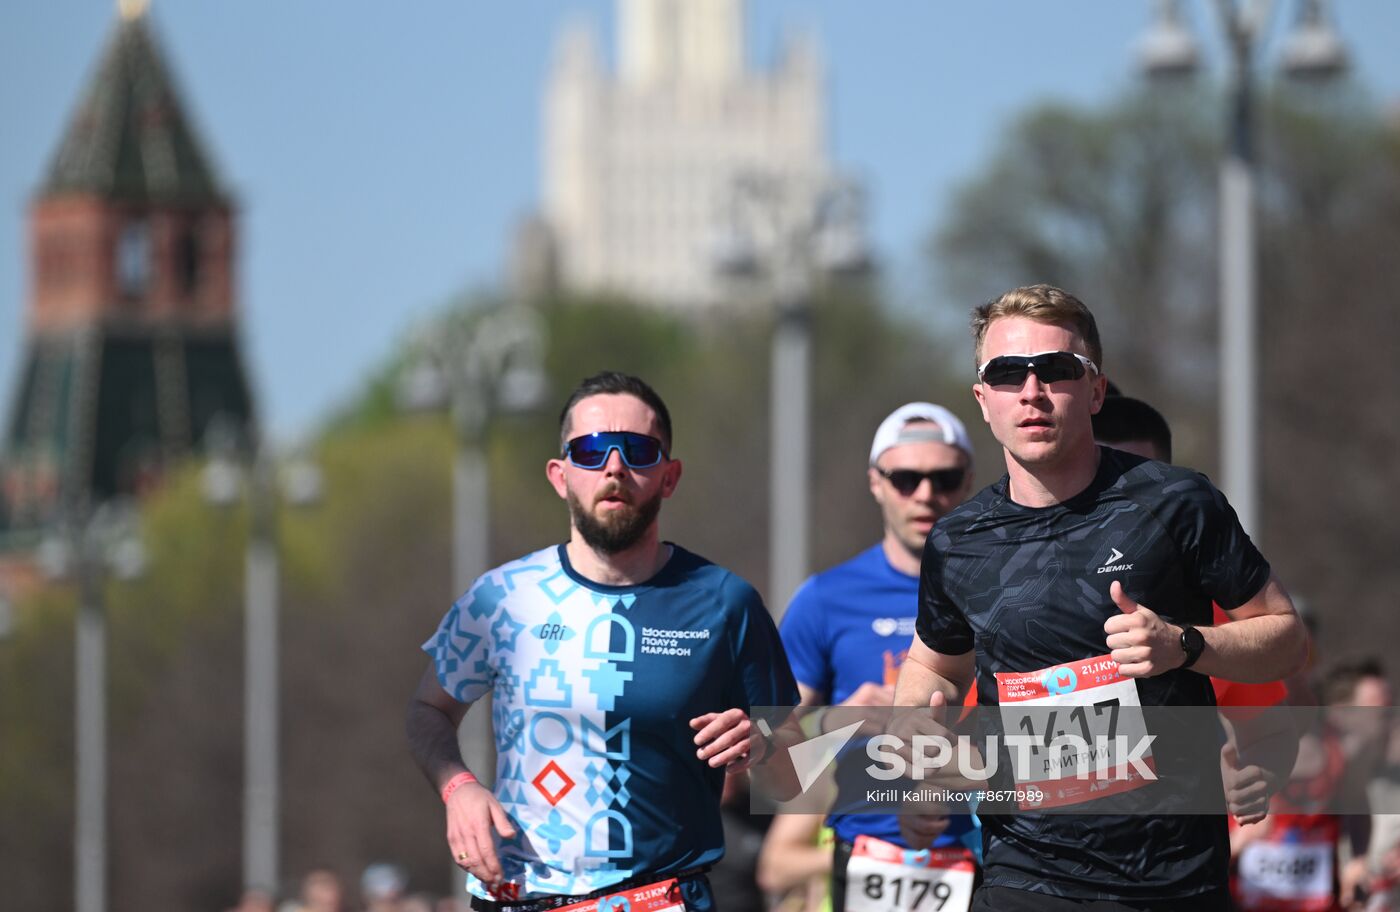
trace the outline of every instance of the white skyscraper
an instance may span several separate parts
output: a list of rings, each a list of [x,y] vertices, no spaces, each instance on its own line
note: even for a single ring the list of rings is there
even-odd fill
[[[616,75],[602,62],[592,31],[578,24],[565,31],[558,46],[544,106],[543,226],[552,250],[554,277],[567,289],[587,291],[616,291],[665,306],[686,308],[711,304],[723,298],[723,282],[714,269],[717,242],[727,228],[736,180],[742,176],[779,177],[784,185],[815,194],[832,173],[827,156],[823,66],[811,40],[790,40],[772,72],[755,72],[745,66],[743,0],[619,0]]]

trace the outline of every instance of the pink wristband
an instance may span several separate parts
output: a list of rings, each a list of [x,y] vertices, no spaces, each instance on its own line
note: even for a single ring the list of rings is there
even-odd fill
[[[478,782],[477,778],[470,772],[462,772],[451,778],[443,787],[441,793],[442,799],[445,805],[453,793],[461,786],[465,784]]]

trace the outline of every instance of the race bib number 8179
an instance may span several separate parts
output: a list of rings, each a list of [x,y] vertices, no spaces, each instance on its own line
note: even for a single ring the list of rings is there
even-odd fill
[[[845,905],[848,912],[968,912],[975,878],[975,861],[971,851],[960,848],[934,849],[915,851],[863,835],[857,837],[848,865]]]

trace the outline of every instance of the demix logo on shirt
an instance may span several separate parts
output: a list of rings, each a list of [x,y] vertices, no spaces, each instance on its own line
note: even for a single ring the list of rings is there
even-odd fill
[[[1122,560],[1125,556],[1118,548],[1110,548],[1111,552],[1104,564],[1097,569],[1097,573],[1101,574],[1112,572],[1120,572],[1132,570],[1134,566],[1132,563],[1116,563]]]

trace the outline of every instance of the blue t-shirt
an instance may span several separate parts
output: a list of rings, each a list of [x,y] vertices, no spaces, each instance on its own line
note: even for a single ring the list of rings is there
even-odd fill
[[[725,773],[698,759],[689,720],[710,711],[797,703],[796,688],[772,620],[756,591],[739,577],[677,546],[659,574],[640,586],[607,586],[584,579],[570,566],[564,545],[542,550],[487,572],[456,602],[423,648],[433,659],[441,686],[457,700],[468,703],[491,691],[498,772],[494,793],[514,822],[518,835],[500,847],[505,879],[519,885],[521,898],[589,893],[641,874],[669,874],[712,863],[724,854],[719,802]],[[477,896],[488,895],[476,878],[469,878],[468,889]]]
[[[914,634],[918,607],[919,579],[896,570],[889,562],[880,543],[854,557],[808,579],[796,592],[783,618],[780,633],[798,683],[815,690],[833,705],[848,699],[864,682],[894,685]],[[868,835],[908,847],[899,833],[897,816],[886,813],[832,815],[828,822],[839,839],[853,842],[857,835]],[[963,845],[980,851],[980,834],[969,815],[955,815],[935,846]]]

